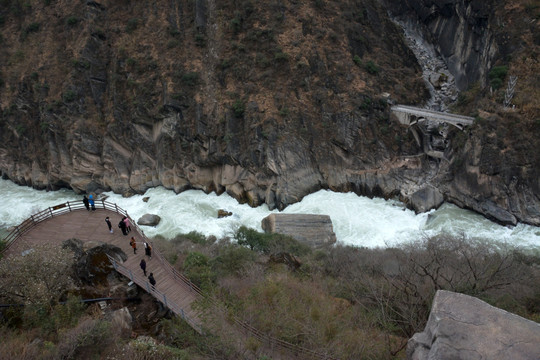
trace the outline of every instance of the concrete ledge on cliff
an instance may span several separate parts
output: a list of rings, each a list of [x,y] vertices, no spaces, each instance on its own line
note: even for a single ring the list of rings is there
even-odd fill
[[[517,360],[540,359],[540,324],[492,306],[477,298],[462,294],[440,290],[435,295],[429,318],[423,333],[416,333],[409,341],[407,347],[407,359],[414,360],[420,360],[435,359],[439,360],[470,359],[508,359]]]
[[[300,214],[271,214],[262,220],[262,227],[265,232],[270,233],[277,233],[290,236],[302,243],[315,248],[319,248],[331,245],[336,242],[336,238],[331,220],[328,215]]]

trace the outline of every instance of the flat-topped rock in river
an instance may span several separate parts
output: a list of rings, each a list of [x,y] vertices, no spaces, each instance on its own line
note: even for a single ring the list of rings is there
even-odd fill
[[[271,214],[262,220],[262,227],[265,232],[274,233],[278,233],[290,236],[303,243],[312,247],[318,248],[334,244],[336,241],[336,236],[333,230],[333,226],[330,217],[327,215],[301,214]]]

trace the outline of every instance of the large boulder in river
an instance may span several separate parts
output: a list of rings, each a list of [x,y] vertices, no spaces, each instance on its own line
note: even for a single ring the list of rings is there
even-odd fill
[[[157,226],[159,223],[161,219],[158,215],[152,214],[146,214],[139,218],[137,222],[138,225],[151,226]]]
[[[313,247],[318,248],[330,245],[336,243],[336,236],[333,230],[333,226],[330,217],[326,215],[300,214],[271,214],[262,220],[262,227],[265,232],[274,233],[278,233],[290,236],[302,243]]]
[[[416,334],[409,340],[407,348],[407,358],[413,360],[435,359],[439,360],[470,359],[508,359],[517,360],[540,359],[540,324],[492,306],[476,298],[466,295],[447,291],[439,290],[435,296],[430,315],[424,331]]]
[[[410,206],[418,213],[429,211],[429,210],[438,208],[444,201],[444,197],[441,192],[437,189],[431,186],[426,186],[415,192],[414,192],[410,198]]]

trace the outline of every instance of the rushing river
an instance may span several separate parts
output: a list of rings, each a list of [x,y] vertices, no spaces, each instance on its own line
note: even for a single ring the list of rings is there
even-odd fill
[[[430,236],[439,234],[464,235],[470,238],[478,238],[509,243],[522,246],[540,248],[540,228],[521,224],[512,228],[501,226],[477,214],[446,203],[436,211],[417,215],[397,201],[377,198],[371,199],[351,193],[338,193],[321,190],[304,198],[301,202],[287,207],[282,213],[298,213],[325,214],[331,217],[338,243],[350,245],[370,247],[387,247],[417,239],[425,235]],[[137,195],[127,198],[111,192],[103,194],[110,197],[106,200],[115,203],[126,210],[134,220],[147,213],[157,214],[163,219],[157,227],[144,227],[145,234],[150,237],[160,235],[166,238],[172,238],[179,234],[195,231],[208,235],[214,235],[219,238],[232,235],[239,226],[244,225],[261,231],[261,220],[269,214],[278,210],[270,211],[266,205],[255,208],[239,203],[228,195],[205,194],[201,191],[191,190],[176,194],[172,191],[160,187],[148,190],[144,195]],[[5,232],[6,228],[17,225],[34,213],[48,207],[68,201],[81,200],[82,197],[69,190],[63,190],[51,192],[40,191],[18,185],[6,180],[0,180],[0,227]],[[217,212],[220,208],[232,212],[233,216],[217,219]],[[150,197],[148,203],[141,200],[146,196]]]

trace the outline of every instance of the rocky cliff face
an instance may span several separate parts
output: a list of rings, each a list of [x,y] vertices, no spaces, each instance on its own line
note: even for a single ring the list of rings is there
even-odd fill
[[[465,90],[477,81],[485,82],[489,71],[497,58],[506,55],[498,50],[506,44],[497,42],[492,28],[496,26],[494,18],[494,7],[498,4],[497,0],[483,1],[427,0],[407,0],[403,1],[391,0],[385,0],[392,14],[407,21],[410,26],[420,27],[428,41],[434,45],[445,61],[456,80],[456,84],[460,90]]]
[[[423,32],[426,39],[430,40],[445,61],[456,80],[456,84],[463,92],[454,111],[476,115],[477,122],[473,128],[463,133],[456,133],[452,140],[451,149],[446,155],[450,163],[441,163],[440,173],[429,181],[438,187],[447,200],[479,212],[496,221],[506,224],[515,224],[519,221],[540,225],[539,173],[540,157],[535,149],[540,129],[539,116],[538,87],[531,78],[531,74],[537,73],[540,67],[536,55],[540,44],[538,18],[539,7],[522,1],[503,1],[409,0],[403,1],[385,0],[393,16]],[[518,97],[512,100],[516,108],[504,110],[501,106],[505,95],[507,77],[503,76],[497,84],[495,66],[509,75],[518,76]]]
[[[386,10],[376,1],[276,1],[269,4],[248,0],[218,2],[211,0],[156,2],[150,5],[126,1],[29,1],[7,0],[0,3],[1,61],[4,65],[0,74],[0,172],[15,182],[39,188],[70,187],[79,192],[110,190],[128,195],[161,185],[178,192],[191,188],[227,193],[254,206],[264,203],[281,209],[321,187],[373,196],[409,196],[438,171],[438,165],[425,157],[405,129],[390,120],[388,104],[393,102],[411,104],[422,103],[428,95],[416,60],[405,44],[400,29],[388,19]],[[517,219],[540,224],[540,218],[523,213],[523,207],[516,210],[496,201],[494,207],[504,209]],[[471,192],[455,187],[445,191],[466,206]],[[440,186],[453,175],[450,167],[434,185]],[[480,78],[488,65],[479,57]]]
[[[119,1],[52,2],[48,5],[37,1],[26,7],[13,0],[2,8],[4,42],[3,59],[9,66],[3,71],[0,167],[3,175],[17,182],[40,188],[70,187],[80,192],[106,190],[129,194],[160,185],[179,191],[191,188],[228,193],[255,206],[265,202],[280,209],[319,188],[332,188],[385,196],[398,192],[400,181],[394,168],[407,167],[408,161],[389,162],[402,154],[415,154],[415,147],[388,117],[388,98],[403,102],[418,102],[426,95],[413,54],[404,45],[399,30],[376,1],[335,3],[322,1],[312,3],[280,2],[267,6],[250,0],[215,4],[214,0],[157,2],[151,6]],[[410,169],[418,169],[419,162],[411,161]]]

